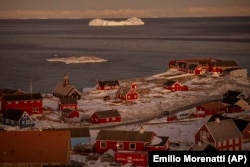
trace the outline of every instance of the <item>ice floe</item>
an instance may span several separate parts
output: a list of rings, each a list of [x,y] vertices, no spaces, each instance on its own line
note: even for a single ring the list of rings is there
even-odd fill
[[[82,56],[76,57],[78,56],[62,57],[58,57],[56,56],[55,58],[51,58],[45,59],[49,62],[62,62],[66,64],[72,64],[87,63],[95,63],[104,62],[108,61],[108,60],[93,56]]]
[[[119,21],[110,20],[100,19],[94,19],[90,21],[88,25],[91,26],[129,26],[144,25],[144,22],[140,19],[136,17],[133,17],[125,20]]]

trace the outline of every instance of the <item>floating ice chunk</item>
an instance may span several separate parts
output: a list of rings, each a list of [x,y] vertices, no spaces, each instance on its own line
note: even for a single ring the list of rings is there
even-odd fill
[[[72,56],[70,57],[60,57],[45,59],[49,62],[62,62],[66,64],[72,64],[87,63],[94,63],[105,62],[108,60],[100,58],[93,56],[79,56],[81,57]]]
[[[140,25],[144,25],[144,23],[141,19],[134,17],[128,19],[127,20],[119,21],[106,20],[102,19],[94,19],[90,21],[88,25],[91,26],[131,26]]]

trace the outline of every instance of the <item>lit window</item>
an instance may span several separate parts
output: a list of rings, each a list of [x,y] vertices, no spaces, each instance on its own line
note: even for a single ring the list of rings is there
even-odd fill
[[[117,149],[123,149],[124,147],[123,143],[117,143]]]

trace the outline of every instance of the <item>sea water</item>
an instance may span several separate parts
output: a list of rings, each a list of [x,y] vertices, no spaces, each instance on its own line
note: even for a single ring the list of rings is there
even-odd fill
[[[166,71],[168,62],[173,59],[206,58],[215,58],[227,60],[234,60],[243,68],[250,70],[250,17],[222,17],[202,18],[141,18],[146,25],[140,26],[98,27],[88,26],[88,22],[92,19],[54,19],[34,20],[30,19],[24,20],[0,20],[0,88],[19,89],[29,92],[32,84],[32,92],[50,93],[57,84],[63,80],[64,72],[68,73],[71,84],[81,91],[82,89],[95,86],[98,80],[118,80],[132,78],[145,77]],[[96,57],[108,61],[85,63],[65,63],[61,62],[47,61],[48,59],[73,57]]]

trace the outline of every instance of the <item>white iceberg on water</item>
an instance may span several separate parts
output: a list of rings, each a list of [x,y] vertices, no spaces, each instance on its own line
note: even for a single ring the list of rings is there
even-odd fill
[[[94,19],[90,21],[88,25],[91,26],[129,26],[144,25],[144,23],[141,19],[134,17],[128,19],[127,20],[119,21],[106,20],[102,19]]]
[[[45,59],[49,62],[62,62],[66,64],[72,64],[87,63],[96,63],[108,61],[106,59],[98,58],[100,57],[90,56],[81,56],[79,57],[73,56],[69,57],[60,57]]]

